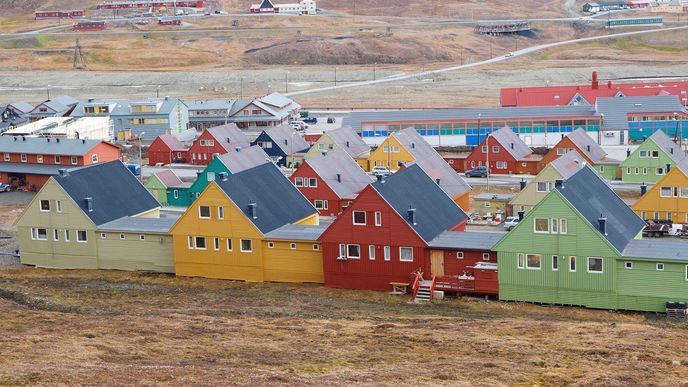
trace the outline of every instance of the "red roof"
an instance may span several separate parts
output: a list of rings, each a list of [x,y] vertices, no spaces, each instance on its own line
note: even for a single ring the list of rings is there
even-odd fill
[[[181,179],[175,174],[173,170],[166,170],[155,173],[155,176],[167,187],[177,186],[183,183],[182,182]]]
[[[187,147],[174,136],[170,134],[164,134],[157,137],[171,150],[175,150],[184,151],[188,149],[188,147]]]
[[[637,82],[631,83],[614,83],[610,81],[602,84],[598,84],[596,73],[593,73],[593,81],[587,85],[545,86],[513,88],[502,88],[500,92],[500,99],[502,107],[517,106],[544,106],[569,105],[577,93],[590,104],[594,105],[598,97],[614,97],[620,93],[624,96],[645,96],[668,95],[677,95],[682,105],[688,106],[688,81]]]

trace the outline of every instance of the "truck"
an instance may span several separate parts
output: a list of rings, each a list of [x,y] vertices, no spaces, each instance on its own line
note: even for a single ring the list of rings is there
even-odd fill
[[[131,164],[126,164],[126,167],[136,176],[140,176],[141,174],[141,166],[137,164],[135,164],[129,163]]]
[[[668,222],[662,222],[651,220],[647,220],[647,226],[643,230],[643,236],[652,237],[662,237],[669,234],[672,228],[672,223]]]

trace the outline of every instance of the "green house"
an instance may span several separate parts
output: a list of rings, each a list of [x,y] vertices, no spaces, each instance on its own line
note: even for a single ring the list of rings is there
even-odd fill
[[[685,154],[679,145],[678,145],[661,130],[657,130],[620,164],[622,181],[639,183],[642,182],[653,184],[660,180],[673,167],[685,157]]]
[[[169,187],[178,187],[184,184],[179,177],[175,174],[173,170],[169,169],[152,174],[148,179],[144,185],[149,192],[163,205],[169,205],[167,191]]]
[[[498,254],[499,298],[505,300],[582,306],[594,308],[648,311],[664,311],[667,300],[688,301],[688,242],[665,240],[642,240],[642,233],[645,223],[626,205],[591,167],[586,166],[566,180],[556,180],[554,189],[524,217],[522,221],[493,248]]]

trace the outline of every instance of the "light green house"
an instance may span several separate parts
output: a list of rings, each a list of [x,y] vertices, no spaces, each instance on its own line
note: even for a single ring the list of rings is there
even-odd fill
[[[16,222],[22,264],[48,268],[144,270],[162,272],[174,272],[171,237],[167,233],[175,219],[160,217],[160,205],[131,172],[119,160],[72,170],[61,170],[59,175],[52,177],[36,195]]]
[[[554,188],[556,180],[567,179],[583,167],[586,163],[585,159],[575,150],[571,150],[564,155],[550,162],[514,197],[509,204],[512,206],[514,213],[521,211],[528,212],[536,205]]]
[[[688,243],[682,241],[660,240],[642,240],[642,233],[645,223],[626,205],[591,167],[586,166],[563,182],[557,182],[556,187],[520,221],[517,226],[492,248],[498,253],[499,298],[505,300],[582,306],[594,308],[662,312],[667,301],[688,301]]]
[[[169,169],[152,174],[148,179],[144,185],[146,188],[161,205],[169,205],[167,191],[171,187],[178,187],[184,184],[179,177],[175,174],[173,170]]]
[[[622,181],[639,183],[643,182],[653,184],[660,180],[668,171],[682,160],[685,156],[684,151],[670,138],[662,130],[657,130],[620,164]]]

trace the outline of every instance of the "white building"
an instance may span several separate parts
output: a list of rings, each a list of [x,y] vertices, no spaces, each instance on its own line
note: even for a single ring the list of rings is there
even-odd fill
[[[23,125],[7,131],[1,135],[6,136],[47,137],[54,137],[74,139],[81,139],[104,140],[108,141],[112,139],[112,132],[109,117],[49,117]]]
[[[275,4],[270,0],[262,0],[260,4],[252,4],[249,10],[250,13],[278,13],[283,14],[306,15],[316,15],[316,2],[313,0],[303,0],[298,3],[279,4]]]

